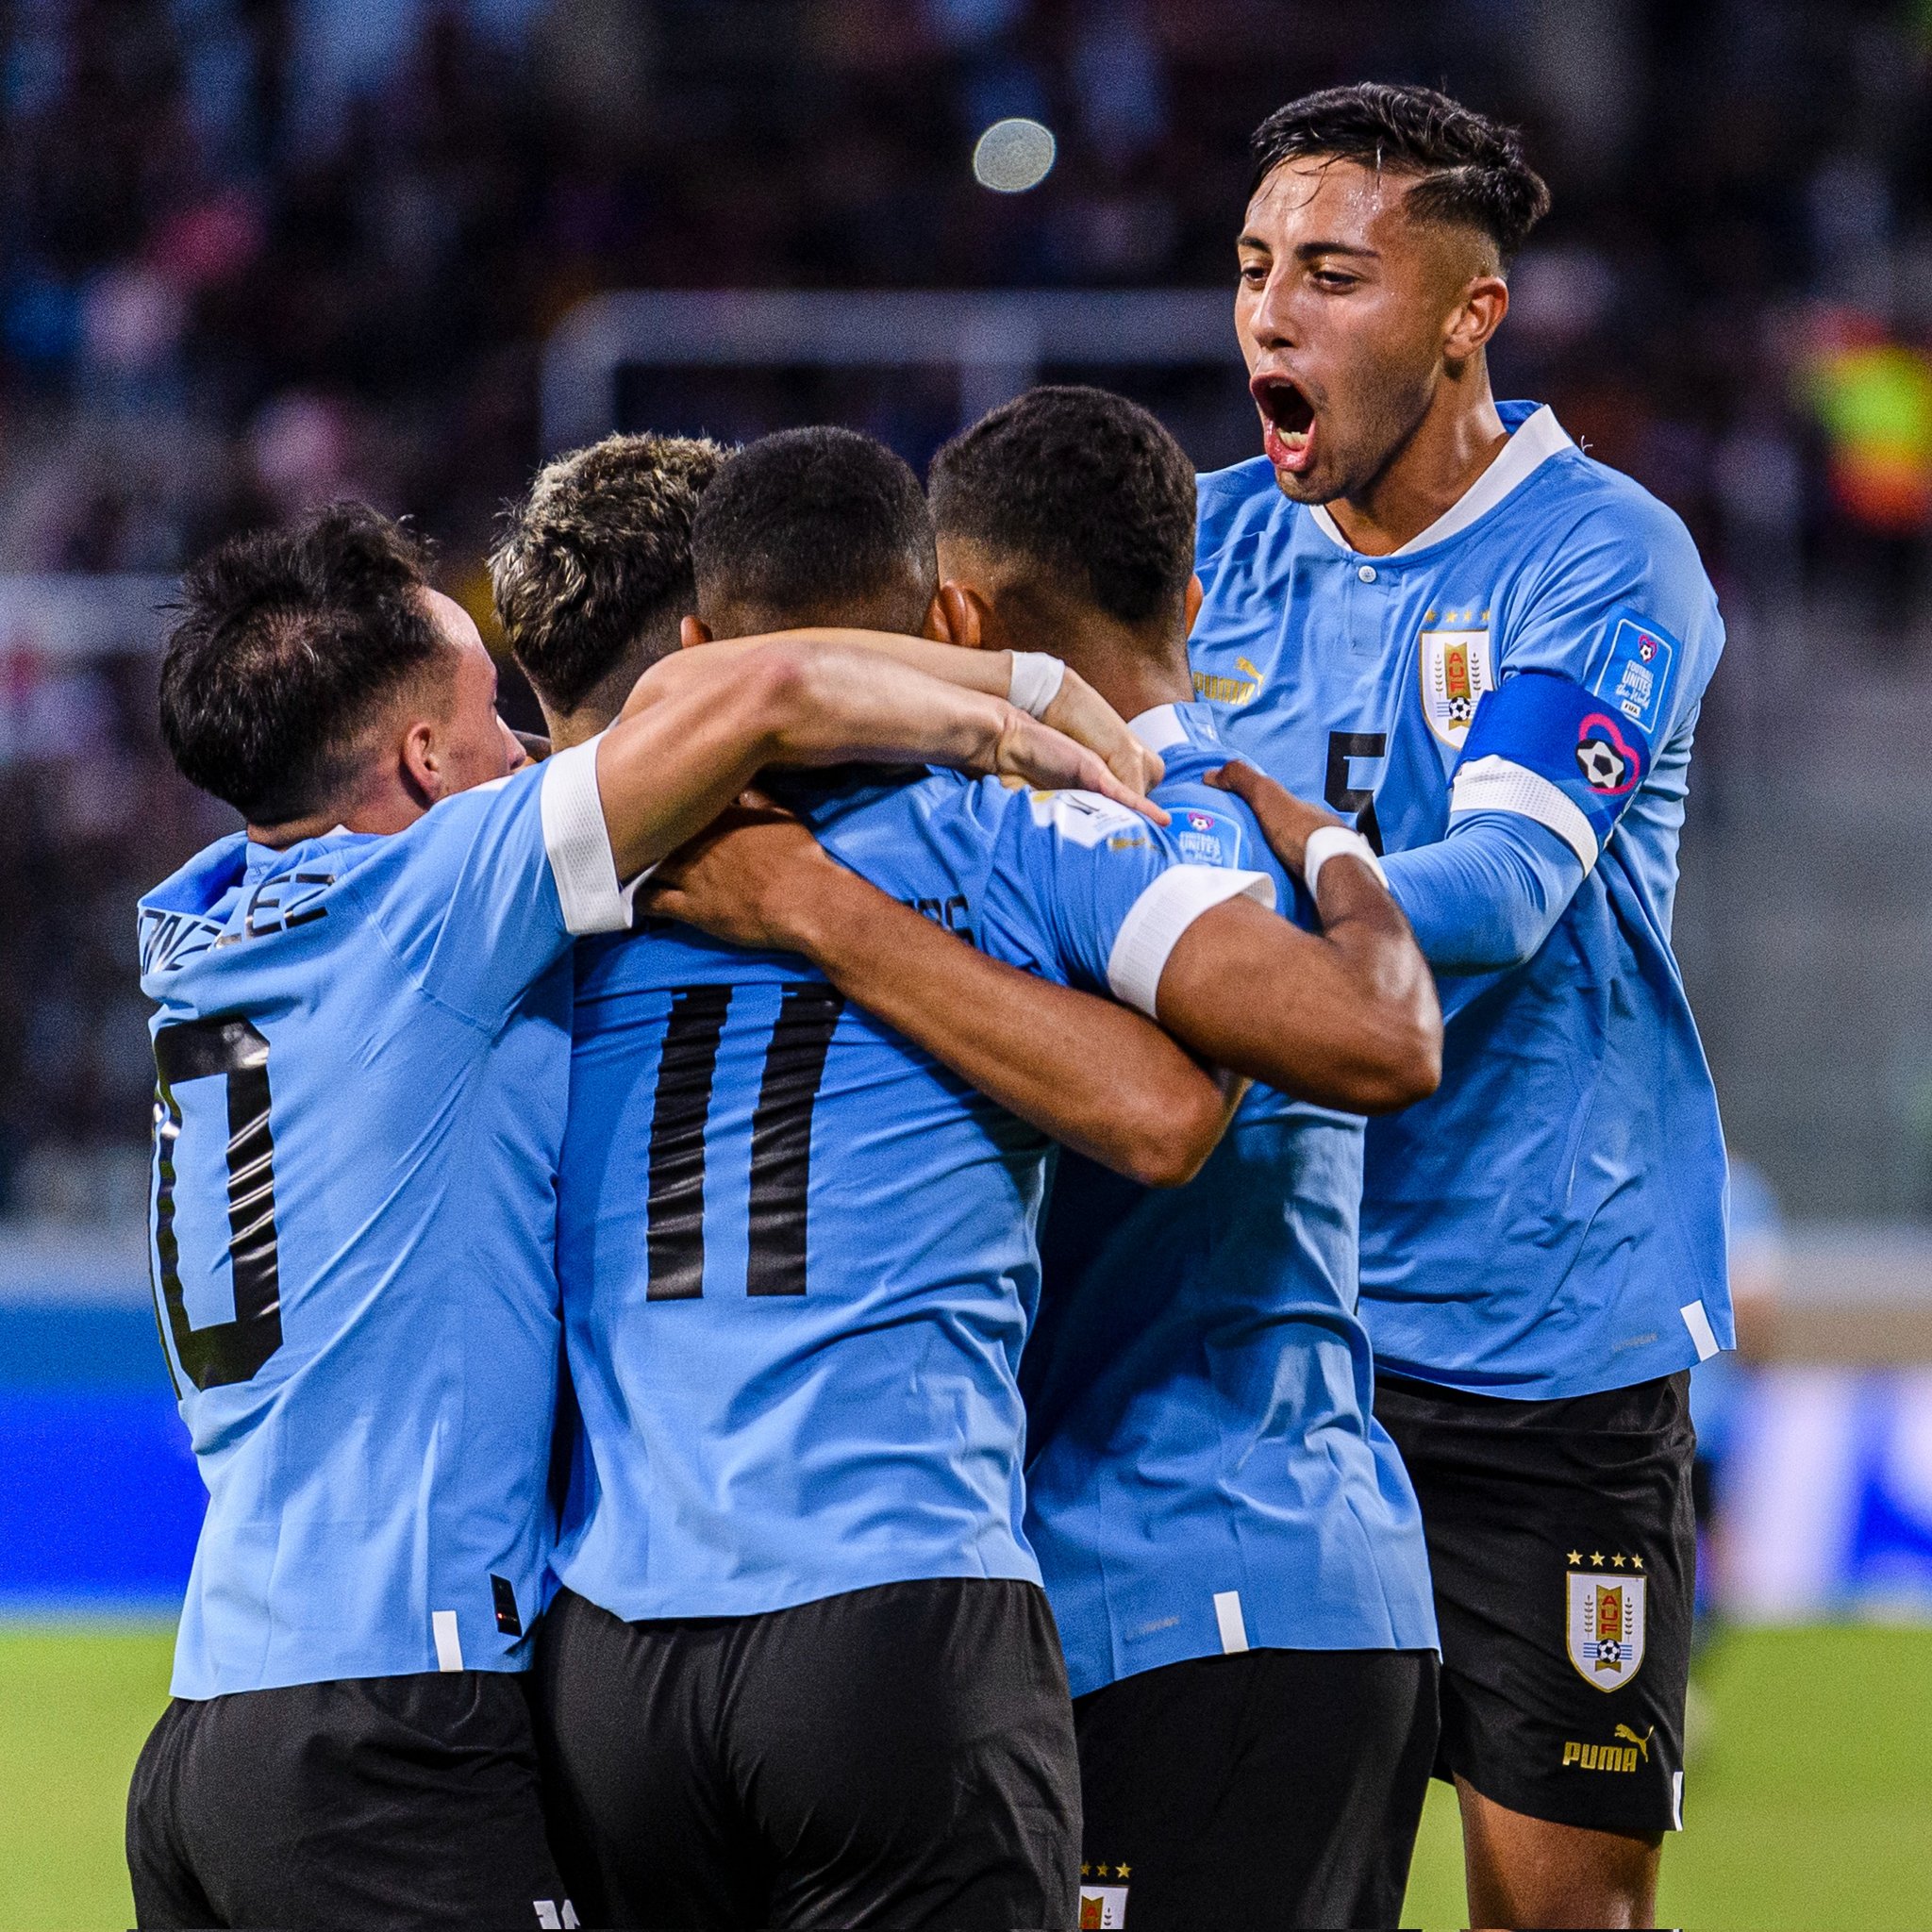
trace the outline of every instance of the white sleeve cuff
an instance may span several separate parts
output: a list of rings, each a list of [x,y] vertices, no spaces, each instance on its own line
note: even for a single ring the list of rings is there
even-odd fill
[[[1543,825],[1570,845],[1587,874],[1595,864],[1600,849],[1594,831],[1584,812],[1551,781],[1513,761],[1492,755],[1460,767],[1455,774],[1450,803],[1451,811],[1497,810],[1523,815]]]
[[[1158,982],[1175,942],[1200,915],[1233,896],[1243,895],[1273,910],[1276,900],[1273,879],[1263,874],[1213,866],[1185,864],[1173,867],[1153,881],[1137,899],[1119,928],[1108,963],[1108,982],[1116,998],[1154,1017]]]
[[[631,892],[619,884],[595,773],[599,736],[551,757],[544,762],[541,799],[541,828],[567,930],[575,936],[627,929],[631,923]]]

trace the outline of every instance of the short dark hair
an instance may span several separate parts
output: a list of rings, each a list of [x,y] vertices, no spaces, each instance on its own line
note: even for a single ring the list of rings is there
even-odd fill
[[[617,434],[555,459],[539,471],[525,500],[508,513],[505,531],[489,558],[495,606],[513,656],[543,700],[566,712],[576,708],[604,679],[629,658],[640,671],[678,646],[677,620],[696,608],[690,537],[697,502],[729,453],[705,438]]]
[[[448,648],[425,606],[429,552],[408,527],[358,502],[331,504],[294,528],[244,535],[224,542],[189,567],[159,671],[159,722],[168,749],[184,776],[258,824],[275,824],[321,809],[346,777],[358,741],[383,704],[435,665]]]
[[[917,479],[903,459],[868,436],[841,427],[810,427],[775,433],[753,442],[729,458],[699,501],[692,532],[692,554],[701,612],[724,608],[773,626],[848,621],[860,610],[879,624],[916,631],[937,585],[937,558],[931,519]]]
[[[941,533],[1032,560],[1121,623],[1136,625],[1178,608],[1193,569],[1196,497],[1193,466],[1172,435],[1148,410],[1120,395],[1082,385],[1038,388],[997,408],[943,446],[933,459],[927,481],[934,520]]]
[[[1274,111],[1257,128],[1250,144],[1255,169],[1250,194],[1283,162],[1305,158],[1341,159],[1419,177],[1405,200],[1406,210],[1419,218],[1473,226],[1491,238],[1506,266],[1551,205],[1547,187],[1524,158],[1520,132],[1464,107],[1440,92],[1421,86],[1365,82],[1309,93]]]

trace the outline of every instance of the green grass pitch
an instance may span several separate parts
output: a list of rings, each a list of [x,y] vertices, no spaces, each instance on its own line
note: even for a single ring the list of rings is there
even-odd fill
[[[1662,1921],[1699,1928],[1869,1932],[1925,1925],[1932,1870],[1932,1630],[1834,1627],[1732,1635],[1715,1654],[1707,1676],[1713,1715],[1711,1741],[1687,1777],[1687,1832],[1665,1845]],[[126,1778],[144,1734],[164,1704],[170,1637],[155,1627],[103,1624],[56,1627],[20,1624],[0,1626],[0,1932],[93,1932],[132,1923],[120,1845]],[[1460,1864],[1453,1800],[1433,1787],[1407,1904],[1407,1923],[1433,1929],[1461,1924]]]

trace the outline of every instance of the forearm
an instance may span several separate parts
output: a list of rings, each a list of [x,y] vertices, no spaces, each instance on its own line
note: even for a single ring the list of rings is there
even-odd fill
[[[1158,983],[1158,1010],[1163,1024],[1205,1058],[1306,1100],[1356,1112],[1390,1111],[1427,1095],[1440,1080],[1441,1024],[1432,979],[1398,909],[1363,865],[1337,858],[1323,869],[1319,894],[1324,932],[1308,934],[1247,901],[1232,901],[1205,914],[1176,942]]]
[[[767,763],[824,764],[851,759],[929,762],[989,770],[997,760],[1003,730],[1017,714],[1001,700],[940,681],[889,658],[835,646],[725,643],[663,659],[639,681],[619,718],[598,742],[597,772],[606,822],[620,877],[633,877],[707,826]]]
[[[1569,845],[1541,824],[1513,813],[1485,810],[1456,820],[1443,841],[1384,858],[1390,891],[1406,914],[1425,957],[1441,972],[1464,974],[1492,972],[1523,964],[1540,949],[1585,877],[1581,862]]]
[[[851,874],[818,881],[808,906],[797,908],[792,941],[845,995],[920,1045],[983,1093],[1058,1141],[1135,1179],[1153,1185],[1175,1185],[1189,1178],[1211,1151],[1239,1097],[1241,1083],[1216,1077],[1146,1018],[1106,1000],[1057,985],[988,958]]]

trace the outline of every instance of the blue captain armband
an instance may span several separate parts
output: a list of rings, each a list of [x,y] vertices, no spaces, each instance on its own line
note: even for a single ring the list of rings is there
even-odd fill
[[[1526,670],[1509,677],[1481,701],[1453,778],[1450,811],[1501,810],[1532,819],[1563,839],[1588,871],[1653,763],[1651,737],[1634,718],[1563,675]]]

